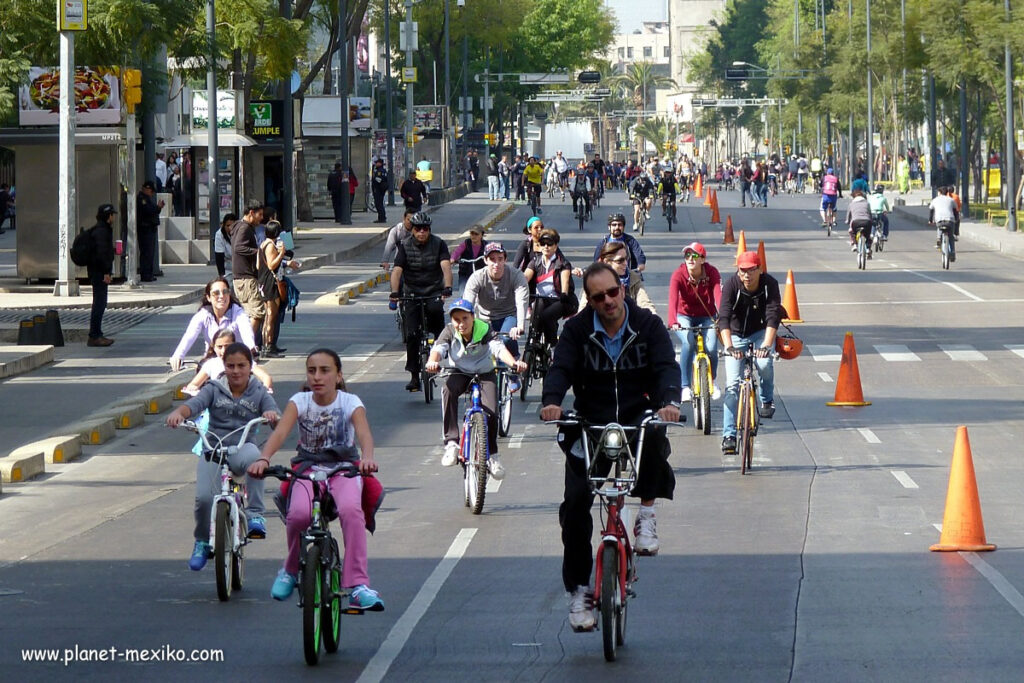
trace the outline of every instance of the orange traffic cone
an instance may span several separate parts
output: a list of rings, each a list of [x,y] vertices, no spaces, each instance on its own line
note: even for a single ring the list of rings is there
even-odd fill
[[[703,205],[707,207],[711,207],[711,187],[705,188],[704,200]]]
[[[725,233],[723,244],[732,244],[736,242],[731,215],[727,215]]]
[[[698,172],[696,179],[693,192],[698,196],[702,195],[703,189],[702,177]]]
[[[835,400],[825,405],[832,406],[865,406],[872,404],[864,400],[856,354],[854,340],[852,332],[847,332],[845,336],[838,378],[836,383]]]
[[[784,318],[783,322],[791,324],[804,322],[800,317],[800,315],[795,288],[795,284],[792,270],[790,269],[787,274],[787,278],[785,290],[783,298],[783,306],[786,312],[789,317]]]
[[[745,232],[741,230],[739,238],[737,245],[737,249],[734,262],[734,265],[737,265],[739,256],[747,250],[746,245]]]
[[[768,271],[766,265],[765,249],[763,241],[759,241],[758,247],[757,251],[760,263],[761,273],[767,273]]]
[[[995,544],[988,544],[986,540],[970,445],[966,426],[958,426],[957,430],[948,486],[943,524],[939,543],[930,546],[930,551],[991,551],[996,549]]]
[[[721,222],[718,203],[717,198],[717,193],[713,191],[712,194],[712,207],[711,205],[712,214],[710,222],[712,224],[720,224]]]

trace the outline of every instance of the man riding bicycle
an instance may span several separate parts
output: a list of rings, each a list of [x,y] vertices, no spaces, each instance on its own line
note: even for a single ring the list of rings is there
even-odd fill
[[[589,214],[591,207],[590,194],[594,187],[582,161],[577,167],[572,182],[571,191],[574,219],[579,217],[579,212],[578,203],[582,200],[585,206],[584,212]]]
[[[715,318],[721,302],[721,276],[718,270],[706,262],[706,249],[700,242],[694,242],[683,249],[683,263],[672,275],[670,279],[668,317],[669,329],[674,330],[681,346],[679,361],[681,372],[682,402],[692,400],[692,373],[693,357],[696,352],[696,334],[703,334],[705,351],[710,359],[712,378],[712,400],[720,399],[720,390],[714,382],[718,371],[717,336],[714,328]],[[709,329],[702,331],[694,329],[705,326]]]
[[[652,203],[654,194],[656,189],[647,174],[641,173],[633,182],[629,189],[630,198],[634,206],[634,216],[633,231],[637,231],[640,218],[640,211],[643,210],[648,218]]]
[[[540,418],[546,421],[562,418],[561,402],[571,386],[575,395],[574,408],[587,422],[638,424],[646,410],[656,410],[663,421],[679,421],[679,369],[667,330],[658,317],[626,300],[619,277],[608,264],[594,263],[585,270],[582,283],[589,305],[566,323],[555,350],[553,362],[544,381]],[[576,631],[592,630],[597,623],[588,598],[593,559],[591,543],[593,520],[590,512],[593,501],[583,455],[580,427],[561,427],[557,441],[566,456],[564,497],[559,509],[563,548],[562,578],[570,597],[569,625]],[[633,495],[642,501],[634,531],[636,550],[642,554],[655,554],[659,550],[653,504],[656,498],[672,499],[675,481],[668,459],[670,447],[663,428],[649,428],[645,437],[644,454]]]
[[[608,221],[609,232],[595,248],[593,261],[598,261],[602,250],[607,243],[611,241],[623,242],[627,247],[629,258],[628,268],[641,272],[646,269],[646,257],[640,243],[635,237],[624,233],[625,221],[624,215],[620,213],[609,214]]]
[[[677,196],[681,190],[671,170],[665,170],[657,186],[656,191],[657,195],[661,197],[662,212],[662,216],[666,215],[668,204],[676,202]]]
[[[877,217],[881,224],[882,228],[882,239],[887,241],[889,234],[889,224],[888,213],[892,210],[887,199],[883,193],[884,189],[882,185],[877,184],[868,198],[871,213],[873,218]]]
[[[941,247],[941,233],[944,228],[949,233],[950,261],[955,261],[955,255],[956,229],[959,223],[960,215],[955,200],[949,196],[949,187],[942,186],[937,189],[938,193],[931,201],[929,205],[929,225],[934,225],[937,229],[936,248]]]
[[[528,283],[522,271],[508,266],[506,262],[507,254],[501,243],[491,242],[485,249],[485,268],[471,276],[464,287],[463,298],[475,304],[480,319],[490,324],[495,332],[508,334],[510,339],[505,345],[515,358],[519,356],[517,339],[524,333],[530,294]],[[518,380],[512,380],[512,391],[518,390]]]
[[[857,251],[857,239],[858,233],[863,234],[868,244],[867,258],[871,258],[871,213],[869,203],[861,190],[857,189],[851,192],[852,199],[848,207],[846,219],[851,246],[851,251]]]
[[[822,194],[820,211],[822,222],[822,227],[826,226],[828,220],[826,212],[830,207],[833,217],[834,217],[837,211],[837,199],[842,197],[842,188],[839,180],[834,174],[833,170],[830,166],[826,171],[825,175],[822,179]]]
[[[523,172],[523,181],[527,195],[532,192],[535,193],[537,207],[540,214],[540,207],[541,201],[540,201],[544,170],[542,166],[540,165],[536,156],[531,156]]]
[[[722,454],[735,454],[736,450],[738,387],[743,375],[743,352],[749,347],[756,347],[756,362],[760,378],[759,389],[761,406],[759,410],[760,417],[768,419],[774,416],[774,374],[772,354],[778,327],[782,318],[782,308],[778,281],[766,273],[761,272],[759,255],[748,250],[739,256],[737,272],[723,284],[718,325],[719,334],[728,354],[726,361],[727,388],[723,414]]]
[[[441,463],[445,468],[457,464],[461,426],[458,411],[458,399],[469,388],[473,375],[479,375],[482,407],[487,417],[489,464],[490,475],[496,480],[501,480],[506,472],[498,457],[497,433],[498,429],[495,360],[500,360],[517,372],[525,370],[525,363],[515,360],[487,323],[475,318],[473,303],[465,299],[456,299],[447,308],[452,322],[444,328],[431,349],[426,366],[429,373],[441,370],[441,360],[445,359],[445,367],[456,371],[448,376],[441,390],[443,433],[445,448]]]
[[[553,167],[558,179],[559,185],[563,190],[567,187],[568,177],[570,167],[568,161],[564,158],[561,150],[558,150],[554,159],[553,160]]]
[[[597,182],[594,190],[603,196],[605,187],[606,171],[606,164],[601,158],[599,154],[595,153],[592,160],[591,165],[593,168]]]

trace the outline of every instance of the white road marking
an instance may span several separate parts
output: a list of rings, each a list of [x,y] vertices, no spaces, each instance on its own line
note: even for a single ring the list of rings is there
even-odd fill
[[[1024,358],[1024,345],[1016,344],[1010,344],[1008,345],[1004,345],[1006,349],[1019,356]]]
[[[882,442],[874,433],[871,429],[867,428],[859,428],[856,430],[860,433],[867,443],[877,444]]]
[[[830,383],[834,382],[833,378],[827,373],[823,372],[818,372],[817,375],[823,382]]]
[[[830,345],[808,345],[807,347],[815,361],[836,362],[841,361],[842,355],[842,350],[840,346]]]
[[[512,437],[508,446],[510,448],[514,449],[518,449],[522,447],[522,442],[525,436],[525,432]]]
[[[875,350],[887,361],[894,362],[902,362],[918,361],[922,360],[905,345],[894,344],[896,345],[874,345]]]
[[[801,302],[800,305],[805,307],[824,306],[832,307],[839,306],[882,306],[905,305],[943,305],[973,303],[995,304],[1008,303],[1024,303],[1024,298],[1010,298],[1006,299],[981,299],[966,301],[962,299],[952,300],[901,300],[897,301],[887,300],[878,300],[858,301],[852,300],[817,302]]]
[[[911,489],[918,489],[919,487],[912,479],[912,478],[903,471],[889,471],[904,488]]]
[[[923,278],[938,283],[943,284],[975,301],[981,302],[985,300],[977,296],[956,284],[944,281],[911,269],[903,269],[903,271]]]
[[[958,344],[945,345],[939,344],[941,350],[954,361],[984,361],[988,360],[986,356],[970,345]]]
[[[339,354],[343,363],[347,361],[358,362],[367,360],[384,346],[381,344],[350,344],[343,349]]]
[[[382,644],[357,679],[357,683],[376,683],[383,680],[392,664],[401,652],[409,637],[436,597],[445,582],[466,551],[477,530],[476,528],[464,528],[458,534],[442,559],[423,585],[406,610],[395,624]]]
[[[1024,618],[1024,596],[996,569],[982,559],[977,553],[961,551],[958,554],[980,573],[1019,614]]]
[[[530,402],[525,412],[528,414],[536,413],[540,406],[540,401]]]

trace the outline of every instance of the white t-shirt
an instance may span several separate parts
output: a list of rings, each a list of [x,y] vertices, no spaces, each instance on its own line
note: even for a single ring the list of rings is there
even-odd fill
[[[321,406],[316,403],[311,392],[298,392],[288,400],[296,405],[298,414],[299,438],[299,447],[307,451],[315,453],[334,447],[352,447],[355,442],[355,434],[351,419],[354,412],[363,405],[358,396],[339,390],[334,401],[329,406]]]
[[[223,375],[225,371],[223,360],[217,356],[213,356],[204,362],[199,370],[204,373],[205,373],[210,380],[217,379]]]

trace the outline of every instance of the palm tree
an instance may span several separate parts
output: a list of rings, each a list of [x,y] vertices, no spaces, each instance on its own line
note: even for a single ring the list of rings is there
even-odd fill
[[[613,85],[626,90],[628,95],[632,97],[634,107],[638,111],[637,120],[638,127],[642,125],[644,120],[644,110],[648,102],[653,100],[650,96],[653,90],[660,88],[676,87],[676,83],[672,78],[655,72],[655,65],[649,61],[641,61],[630,64],[624,73],[614,78]],[[640,146],[638,150],[638,154],[644,147]]]
[[[667,119],[660,117],[656,117],[635,125],[633,129],[635,134],[638,138],[648,140],[653,142],[660,155],[667,151],[667,146],[672,142],[672,128]],[[643,147],[640,147],[640,151],[643,152]]]

